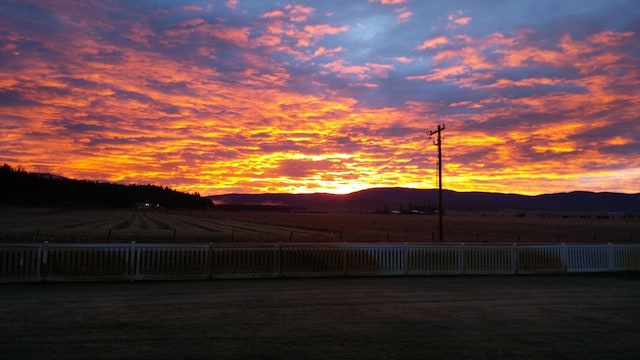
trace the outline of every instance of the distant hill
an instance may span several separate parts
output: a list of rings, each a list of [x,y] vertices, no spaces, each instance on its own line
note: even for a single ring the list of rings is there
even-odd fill
[[[209,199],[202,197],[198,194],[189,194],[153,185],[126,185],[103,182],[70,179],[55,175],[39,173],[31,173],[18,169],[14,169],[5,163],[0,169],[0,205],[62,207],[109,207],[113,208],[140,207],[154,207],[177,208],[200,209],[210,207],[211,203]]]
[[[252,205],[267,205],[311,211],[340,211],[385,212],[397,211],[408,212],[433,212],[437,207],[437,190],[429,189],[387,188],[375,188],[342,195],[321,193],[309,194],[233,194],[208,196],[216,204],[225,204],[225,206]],[[445,190],[443,194],[444,211],[502,211],[506,210],[521,211],[594,213],[615,213],[640,214],[640,194],[628,194],[604,192],[598,193],[581,191],[533,196],[510,194],[479,192],[460,192]]]

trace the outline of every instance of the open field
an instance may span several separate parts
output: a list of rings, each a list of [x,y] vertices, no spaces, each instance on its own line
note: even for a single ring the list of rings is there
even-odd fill
[[[168,211],[115,210],[95,209],[73,210],[1,207],[0,212],[0,242],[126,242],[299,242],[330,241],[365,242],[429,242],[438,240],[438,217],[421,215],[388,215],[349,213],[278,213],[262,212]],[[590,218],[532,215],[521,217],[495,215],[445,215],[445,242],[569,243],[640,243],[640,218]]]
[[[170,282],[0,285],[0,346],[3,358],[85,359],[90,358],[190,359],[197,358],[235,359],[423,359],[427,358],[636,359],[640,356],[640,303],[640,280],[635,277],[587,276],[519,276],[515,277],[423,277],[196,281]]]

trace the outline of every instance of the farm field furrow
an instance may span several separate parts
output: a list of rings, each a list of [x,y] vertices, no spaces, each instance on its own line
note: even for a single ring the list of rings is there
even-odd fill
[[[355,242],[438,242],[438,217],[422,215],[389,215],[350,213],[290,213],[157,210],[46,209],[40,208],[12,208],[0,207],[0,241],[5,243],[14,242],[131,242],[323,242],[328,241]],[[640,243],[640,218],[619,218],[571,217],[532,215],[524,217],[489,215],[453,214],[444,216],[444,242],[461,243]]]
[[[86,227],[84,228],[90,227],[95,229],[99,229],[104,228],[108,229],[112,227],[113,223],[120,220],[122,215],[119,213],[114,211],[110,212],[102,212],[96,210],[90,211],[81,218],[76,218],[74,222],[64,225],[59,225],[59,227],[71,229]]]
[[[165,222],[163,219],[159,218],[157,213],[151,212],[145,212],[144,214],[147,219],[152,222],[155,226],[156,227],[160,229],[174,229],[170,226],[170,222]]]

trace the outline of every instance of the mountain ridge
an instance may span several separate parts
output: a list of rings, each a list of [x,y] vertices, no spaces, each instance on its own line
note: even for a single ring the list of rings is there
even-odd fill
[[[216,205],[254,205],[277,206],[310,211],[363,211],[367,212],[402,211],[434,211],[437,207],[437,189],[420,189],[397,187],[371,188],[345,194],[315,193],[301,194],[279,193],[246,194],[238,193],[208,196]],[[507,210],[564,212],[607,213],[640,213],[640,193],[634,194],[607,192],[574,191],[536,195],[527,195],[504,193],[480,192],[459,192],[451,190],[443,190],[443,202],[445,211],[502,211]]]

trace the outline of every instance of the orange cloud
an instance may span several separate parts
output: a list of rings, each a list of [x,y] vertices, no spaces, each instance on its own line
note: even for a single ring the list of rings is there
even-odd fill
[[[453,19],[451,20],[457,25],[462,26],[466,25],[471,21],[471,17],[461,17],[463,18]]]
[[[634,31],[616,32],[610,30],[607,30],[594,34],[593,34],[588,37],[588,41],[593,44],[601,45],[606,46],[618,46],[622,44],[631,40],[636,34]]]
[[[502,79],[498,79],[493,83],[488,86],[493,87],[498,87],[496,88],[505,87],[529,87],[541,85],[555,85],[562,84],[567,81],[563,79],[553,78],[530,78],[528,79],[518,80]]]

